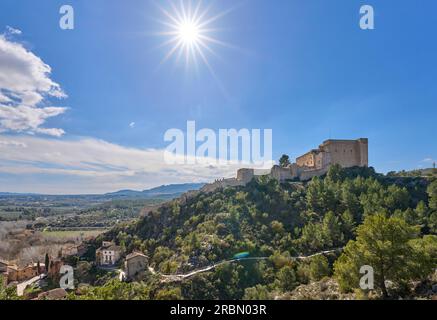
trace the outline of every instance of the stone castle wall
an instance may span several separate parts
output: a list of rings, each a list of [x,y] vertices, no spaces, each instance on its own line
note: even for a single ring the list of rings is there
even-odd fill
[[[318,149],[314,149],[296,159],[296,163],[291,164],[287,167],[273,166],[269,174],[272,178],[282,182],[289,180],[294,180],[307,181],[317,176],[321,176],[327,173],[331,165],[338,164],[343,168],[354,167],[363,167],[368,166],[368,138],[361,138],[356,140],[326,140],[320,145]],[[238,170],[236,178],[216,180],[215,182],[204,186],[200,191],[207,192],[212,192],[220,188],[243,186],[258,176],[253,169],[242,168]]]

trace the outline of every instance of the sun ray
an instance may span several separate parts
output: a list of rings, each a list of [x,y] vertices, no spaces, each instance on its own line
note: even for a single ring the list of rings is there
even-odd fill
[[[200,23],[199,21],[199,28],[202,28],[221,18],[229,13],[235,9],[233,8],[231,8],[216,15]]]
[[[178,22],[179,23],[184,20],[184,18],[180,10],[181,9],[179,9],[175,6],[174,2],[170,0],[171,1],[169,1],[173,11],[176,14]]]
[[[201,9],[202,0],[199,0],[197,3],[197,5],[192,15],[193,18],[197,17],[199,13],[200,7]]]
[[[205,49],[211,54],[217,58],[217,59],[222,60],[222,59],[210,46],[206,43],[201,41],[201,42],[198,43],[199,45]]]
[[[170,45],[171,44],[176,43],[180,40],[177,38],[170,38],[170,39],[154,47],[153,49],[159,49]]]
[[[164,14],[166,16],[177,25],[178,24],[180,20],[172,15],[166,10],[165,9],[160,7],[160,9]]]
[[[184,21],[184,22],[188,20],[187,15],[185,11],[184,0],[180,0],[179,2],[180,2],[181,11],[182,21]]]
[[[173,47],[167,54],[160,63],[161,64],[165,63],[167,60],[171,58],[171,57],[174,53],[181,45],[182,43],[180,39],[177,44],[173,46]]]
[[[210,64],[200,48],[197,48],[200,56],[212,76],[216,82],[216,83],[222,92],[222,93],[224,96],[229,97],[229,95],[225,87],[216,74],[214,70]]]

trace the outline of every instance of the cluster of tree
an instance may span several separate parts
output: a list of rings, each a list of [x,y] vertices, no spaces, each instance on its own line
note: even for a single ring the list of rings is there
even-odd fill
[[[408,171],[403,170],[398,172],[394,171],[391,171],[387,173],[388,178],[389,177],[418,177],[422,176],[437,177],[437,169],[435,168],[430,168],[426,169],[423,169]]]

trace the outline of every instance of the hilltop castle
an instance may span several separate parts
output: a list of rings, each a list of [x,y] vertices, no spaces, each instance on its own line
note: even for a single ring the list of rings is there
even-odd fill
[[[368,167],[368,138],[361,138],[356,140],[325,140],[319,147],[308,152],[301,156],[297,157],[296,162],[286,167],[282,167],[277,165],[273,166],[269,174],[273,178],[281,182],[289,180],[295,180],[306,181],[311,179],[316,176],[320,176],[326,173],[331,165],[338,164],[343,168],[356,167]],[[201,191],[210,192],[220,188],[245,185],[257,176],[254,169],[243,168],[238,170],[236,178],[217,180],[213,183],[204,186]]]

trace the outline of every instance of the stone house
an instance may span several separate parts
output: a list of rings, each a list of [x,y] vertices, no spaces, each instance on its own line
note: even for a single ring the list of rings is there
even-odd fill
[[[135,277],[145,271],[148,265],[148,257],[142,253],[138,252],[134,252],[126,256],[125,263],[125,268],[126,278],[129,280]]]
[[[21,282],[32,278],[41,274],[45,273],[45,265],[42,263],[39,264],[39,269],[38,267],[38,263],[32,263],[32,264],[22,267],[20,267],[16,265],[8,265],[7,268],[6,272],[3,274],[6,276],[7,280],[8,283],[13,282]]]
[[[86,252],[87,249],[85,245],[84,244],[80,244],[78,245],[72,245],[67,247],[63,247],[61,250],[61,253],[62,257],[77,256],[83,256]]]

